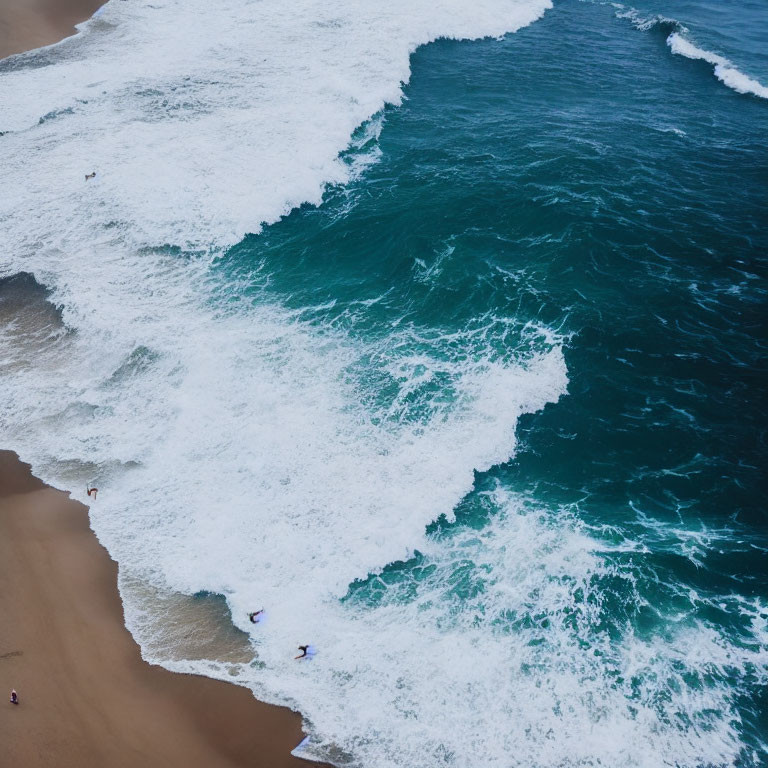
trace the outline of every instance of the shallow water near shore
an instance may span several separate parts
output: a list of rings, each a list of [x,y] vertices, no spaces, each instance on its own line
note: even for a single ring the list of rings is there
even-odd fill
[[[247,683],[259,697],[299,707],[313,732],[307,754],[364,766],[758,766],[766,763],[768,628],[765,505],[767,99],[768,60],[755,32],[768,21],[759,3],[730,14],[710,2],[650,3],[643,7],[582,2],[547,4],[485,2],[474,13],[448,2],[409,14],[309,4],[290,25],[272,4],[228,5],[205,32],[203,3],[172,20],[173,4],[128,10],[110,5],[74,42],[0,63],[0,85],[18,106],[0,119],[1,142],[16,193],[0,210],[12,244],[0,287],[2,427],[6,440],[45,480],[74,489],[100,485],[91,524],[119,564],[128,623],[150,659]],[[162,33],[171,42],[154,70],[137,61],[130,48]],[[256,55],[239,14],[272,26],[276,42]],[[294,39],[316,40],[313,57],[291,63],[281,45],[292,23]],[[311,663],[293,662],[294,647],[309,641],[319,649]],[[196,24],[184,46],[171,34],[174,22]],[[253,628],[246,612],[265,607],[266,621]],[[431,40],[442,35],[473,37],[515,33],[483,40]],[[94,59],[105,65],[99,83],[87,76]],[[41,100],[23,103],[19,95],[34,85]],[[83,185],[80,166],[98,178]]]

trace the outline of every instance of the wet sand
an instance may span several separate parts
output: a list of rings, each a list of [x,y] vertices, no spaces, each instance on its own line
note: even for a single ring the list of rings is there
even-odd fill
[[[207,768],[246,766],[265,768],[307,768],[311,763],[295,758],[288,753],[303,737],[299,714],[259,702],[244,688],[199,676],[178,674],[147,664],[123,623],[122,603],[117,588],[117,566],[89,528],[87,508],[61,491],[43,485],[11,451],[0,451],[0,695],[0,763],[8,766],[72,768],[133,768],[140,766]],[[9,704],[10,688],[18,690],[20,706]]]
[[[75,33],[74,26],[89,18],[107,0],[0,0],[0,58],[54,43]]]

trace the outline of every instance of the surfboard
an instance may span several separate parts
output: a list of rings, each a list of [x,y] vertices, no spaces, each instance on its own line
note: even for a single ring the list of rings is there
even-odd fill
[[[310,740],[310,736],[306,736],[292,751],[292,754],[297,752],[304,748],[309,742]]]

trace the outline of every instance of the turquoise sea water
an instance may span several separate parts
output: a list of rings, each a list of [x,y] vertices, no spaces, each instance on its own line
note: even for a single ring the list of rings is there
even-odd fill
[[[95,530],[120,562],[129,625],[149,650],[158,629],[128,587],[128,576],[174,592],[223,594],[239,627],[254,599],[271,611],[269,631],[253,637],[258,666],[204,671],[237,677],[267,699],[292,702],[307,715],[317,755],[366,766],[768,766],[768,528],[766,524],[768,158],[768,10],[763,2],[655,1],[633,6],[564,0],[513,34],[479,40],[439,39],[413,52],[403,102],[386,106],[358,127],[321,199],[295,191],[283,218],[231,246],[207,249],[188,232],[191,218],[225,219],[251,186],[271,185],[280,165],[241,178],[227,165],[234,197],[188,197],[192,177],[182,175],[151,208],[106,192],[94,217],[95,257],[62,238],[61,250],[35,262],[33,239],[18,246],[39,282],[49,285],[73,334],[64,363],[46,346],[15,383],[4,373],[6,434],[44,477],[66,484],[107,477],[104,506],[92,512]],[[219,99],[235,79],[216,70],[206,82],[125,86],[117,115],[141,109],[174,127],[203,115],[218,142],[248,147],[236,121],[219,131]],[[296,636],[321,648],[308,673],[282,661]],[[59,442],[40,448],[42,434],[64,421]],[[190,156],[204,168],[206,146],[188,143]],[[308,118],[311,130],[333,122],[320,112]],[[110,155],[93,139],[105,177]],[[108,113],[96,97],[92,121]],[[138,154],[154,152],[155,133]]]
[[[519,422],[520,449],[513,460],[476,475],[474,489],[457,508],[455,521],[438,520],[428,528],[431,537],[449,538],[483,530],[495,512],[487,493],[501,485],[545,510],[553,526],[565,509],[609,549],[607,571],[590,579],[591,595],[576,593],[576,604],[553,616],[534,602],[521,614],[484,615],[483,591],[494,572],[468,555],[442,567],[417,554],[351,586],[346,600],[370,606],[444,589],[457,606],[513,636],[520,628],[555,622],[575,624],[586,655],[598,637],[674,638],[684,627],[703,626],[738,646],[758,650],[755,624],[765,627],[768,589],[766,510],[766,254],[768,250],[768,103],[723,87],[706,63],[671,55],[666,42],[671,23],[641,30],[619,17],[615,5],[560,2],[543,20],[503,40],[475,42],[440,41],[416,52],[405,104],[384,110],[377,146],[381,154],[358,180],[328,192],[321,207],[307,206],[229,251],[218,269],[251,285],[254,302],[266,291],[312,320],[318,318],[354,336],[386,340],[393,325],[438,331],[451,351],[453,338],[483,338],[501,357],[519,346],[531,326],[555,329],[562,338],[570,382],[567,396]],[[708,663],[692,672],[672,663],[666,683],[672,688],[735,687],[734,710],[745,745],[738,764],[764,764],[768,724],[763,653],[751,664]],[[732,57],[766,78],[768,19],[764,5],[657,4],[644,16],[682,17],[706,47],[737,40]],[[619,679],[617,685],[642,700],[644,681]],[[420,418],[418,392],[396,417]],[[685,725],[706,729],[714,710]],[[371,151],[363,128],[355,152]]]

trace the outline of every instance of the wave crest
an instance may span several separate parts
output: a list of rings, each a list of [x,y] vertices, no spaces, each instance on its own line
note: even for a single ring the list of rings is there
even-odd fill
[[[691,59],[705,61],[713,66],[715,77],[725,85],[738,93],[754,95],[760,98],[768,98],[768,88],[739,70],[730,60],[723,56],[697,46],[687,38],[689,30],[678,20],[660,15],[645,16],[635,9],[627,9],[617,4],[616,17],[630,20],[634,27],[641,31],[658,30],[667,35],[666,42],[672,53]]]

